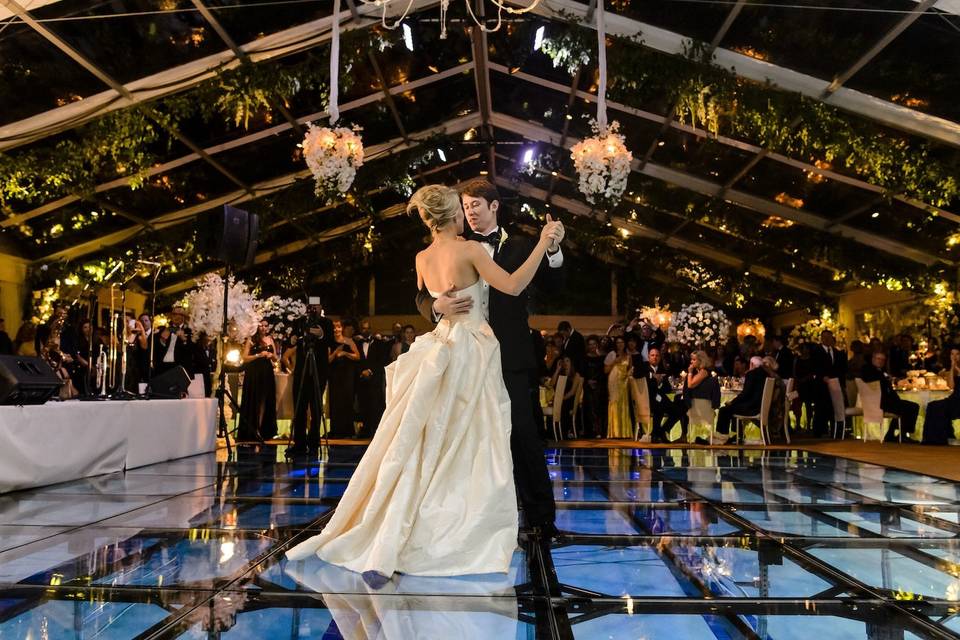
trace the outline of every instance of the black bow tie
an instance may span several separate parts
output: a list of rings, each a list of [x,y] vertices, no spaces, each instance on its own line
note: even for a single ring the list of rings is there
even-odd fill
[[[483,243],[487,243],[496,248],[499,246],[502,236],[501,230],[498,228],[497,230],[486,236],[472,231],[469,236],[469,240],[474,240]]]

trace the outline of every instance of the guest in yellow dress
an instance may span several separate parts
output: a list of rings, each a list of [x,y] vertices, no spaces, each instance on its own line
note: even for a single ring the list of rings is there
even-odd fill
[[[610,352],[605,359],[605,368],[608,378],[608,417],[607,438],[633,438],[633,428],[630,416],[628,381],[632,373],[631,358],[627,352],[626,341],[621,335],[615,339],[615,350]]]

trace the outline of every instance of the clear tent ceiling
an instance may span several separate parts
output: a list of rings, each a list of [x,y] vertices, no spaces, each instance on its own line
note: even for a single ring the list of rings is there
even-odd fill
[[[642,60],[646,67],[611,69],[622,78],[611,86],[611,117],[620,121],[636,162],[625,199],[613,212],[595,212],[581,199],[567,148],[590,132],[589,119],[595,114],[596,56],[579,69],[568,69],[533,48],[537,29],[560,42],[566,33],[595,42],[590,20],[571,28],[571,15],[592,15],[592,6],[567,0],[545,0],[532,15],[510,18],[496,34],[470,29],[462,5],[451,5],[449,39],[439,40],[438,6],[424,0],[408,19],[414,47],[406,48],[401,31],[379,28],[376,10],[364,4],[346,12],[341,97],[344,122],[361,126],[370,157],[357,182],[362,201],[327,207],[316,200],[296,147],[304,123],[324,118],[332,2],[323,0],[231,1],[136,0],[35,2],[3,0],[0,18],[0,173],[23,157],[54,157],[117,112],[148,113],[141,122],[153,132],[139,148],[150,160],[141,186],[131,190],[123,162],[89,172],[89,183],[50,188],[30,197],[4,199],[0,242],[37,264],[88,260],[134,250],[159,233],[165,244],[190,244],[196,218],[228,201],[270,214],[257,264],[266,269],[300,259],[313,237],[329,243],[352,242],[358,220],[377,220],[380,234],[410,235],[396,215],[405,191],[390,183],[395,176],[452,183],[486,171],[520,208],[526,202],[542,213],[546,205],[569,214],[584,255],[614,263],[694,259],[731,280],[747,273],[765,282],[755,292],[772,304],[784,288],[794,302],[835,296],[857,268],[907,278],[955,267],[960,203],[891,189],[841,156],[826,164],[811,154],[774,148],[762,135],[705,131],[702,124],[677,118],[677,99],[665,75],[694,39],[714,45],[715,64],[733,62],[740,83],[752,83],[772,96],[801,93],[807,103],[834,105],[847,127],[907,149],[960,175],[960,16],[952,2],[765,2],[684,0],[620,1],[607,4],[611,63]],[[203,112],[225,95],[239,95],[243,89],[212,79],[217,71],[246,66],[304,79],[302,87],[232,120]],[[193,269],[166,276],[162,286],[172,293],[209,265],[198,259]],[[618,243],[614,251],[598,249],[598,237]],[[530,147],[537,153],[533,166],[523,160]]]

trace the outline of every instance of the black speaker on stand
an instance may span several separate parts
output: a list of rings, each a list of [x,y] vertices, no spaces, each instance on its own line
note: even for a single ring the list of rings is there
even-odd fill
[[[227,398],[236,416],[239,412],[239,406],[226,388],[226,371],[223,365],[223,357],[228,325],[227,313],[229,298],[229,290],[234,268],[246,268],[253,264],[257,248],[259,231],[259,220],[258,215],[225,204],[223,210],[205,216],[198,235],[200,252],[225,264],[225,270],[223,278],[224,290],[222,327],[217,353],[219,372],[217,394],[219,417],[218,435],[226,440],[228,452],[232,452],[224,409]]]

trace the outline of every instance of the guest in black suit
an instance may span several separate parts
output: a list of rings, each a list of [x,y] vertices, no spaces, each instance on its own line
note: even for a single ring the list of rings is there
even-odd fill
[[[285,452],[289,456],[318,451],[319,446],[322,416],[323,395],[328,379],[330,349],[335,348],[334,327],[332,321],[322,315],[322,308],[319,297],[308,297],[307,316],[301,320],[300,338],[297,343],[293,387],[295,407],[295,415],[292,423],[293,443]],[[316,381],[306,375],[308,355],[312,350],[316,367]],[[307,421],[308,409],[310,417],[309,431]]]
[[[795,355],[785,344],[783,336],[775,335],[770,339],[769,350],[769,355],[774,359],[777,364],[777,373],[785,380],[794,377],[794,371]]]
[[[685,412],[685,407],[682,403],[671,400],[669,396],[673,393],[667,368],[662,362],[660,349],[653,347],[648,352],[649,361],[634,368],[634,377],[645,379],[649,393],[650,405],[653,421],[653,430],[651,434],[651,440],[655,443],[666,442],[668,434],[676,423],[681,422]]]
[[[171,311],[168,326],[162,327],[154,334],[154,377],[178,366],[183,366],[192,376],[194,359],[193,348],[191,341],[191,334],[186,322],[185,310],[179,306],[175,306]]]
[[[842,381],[846,379],[847,357],[845,349],[837,348],[835,338],[831,330],[823,330],[821,334],[821,343],[813,352],[816,380],[816,393],[813,431],[815,436],[820,437],[827,435],[828,427],[834,420],[834,408],[827,381],[834,378]]]
[[[881,409],[885,412],[895,414],[900,417],[900,428],[904,434],[912,434],[915,428],[919,413],[919,405],[914,402],[902,400],[893,388],[890,376],[885,371],[887,356],[882,352],[873,352],[870,364],[864,365],[861,372],[861,379],[867,383],[879,381],[881,392]],[[883,441],[887,442],[894,442],[898,440],[894,434],[893,421]]]
[[[649,351],[654,348],[662,352],[663,345],[665,340],[665,335],[659,327],[655,327],[647,321],[645,319],[639,329],[638,348],[638,353],[641,355],[644,362],[649,361]],[[631,329],[628,326],[628,333]]]
[[[734,398],[718,410],[716,429],[717,434],[729,434],[731,420],[734,415],[758,415],[761,409],[764,385],[768,375],[764,367],[762,357],[755,356],[750,359],[750,368],[745,377],[742,391]]]
[[[442,316],[466,311],[474,304],[480,304],[500,345],[504,380],[511,402],[512,433],[511,440],[516,488],[528,526],[548,537],[555,534],[555,506],[551,482],[547,471],[543,447],[533,416],[531,381],[538,366],[528,324],[528,292],[513,297],[492,289],[484,282],[479,301],[457,296],[452,290],[435,299],[422,289],[417,295],[417,305],[424,317],[435,322]],[[509,273],[514,272],[530,255],[534,243],[519,234],[505,232],[498,223],[500,196],[495,186],[480,177],[460,187],[465,216],[471,229],[470,238],[481,242],[499,266]],[[549,291],[560,291],[563,281],[563,257],[558,245],[549,249],[531,285]]]
[[[582,371],[585,365],[586,347],[584,336],[574,329],[569,321],[564,320],[558,324],[557,333],[564,338],[560,357],[569,357],[578,371]]]
[[[385,409],[386,399],[386,387],[385,368],[390,362],[392,342],[384,339],[378,334],[371,334],[368,329],[367,334],[360,337],[357,341],[361,357],[357,367],[359,371],[356,391],[362,426],[359,436],[363,438],[372,438],[376,431]]]

